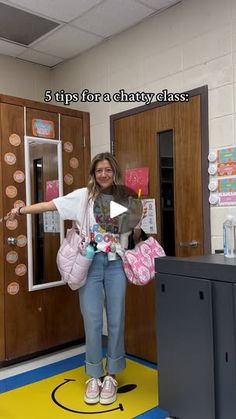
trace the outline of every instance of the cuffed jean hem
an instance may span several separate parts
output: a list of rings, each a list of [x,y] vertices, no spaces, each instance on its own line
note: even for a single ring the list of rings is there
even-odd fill
[[[106,364],[106,371],[110,374],[116,374],[123,370],[126,366],[126,361],[125,357],[121,357],[117,359],[113,359],[108,356],[107,355]],[[93,364],[86,361],[85,362],[85,371],[88,376],[95,378],[99,378],[103,376],[104,372],[103,366],[103,362],[101,360],[101,362],[97,364]]]
[[[85,362],[85,371],[88,376],[95,378],[99,378],[103,376],[103,363],[102,361],[97,364],[93,364],[86,361]]]
[[[108,356],[107,355],[106,368],[107,372],[110,374],[116,374],[118,373],[126,367],[126,360],[124,356],[121,357],[116,359],[112,358],[111,358]]]

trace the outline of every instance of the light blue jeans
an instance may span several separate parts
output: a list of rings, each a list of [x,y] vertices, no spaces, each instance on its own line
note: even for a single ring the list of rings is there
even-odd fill
[[[126,278],[120,257],[113,261],[108,261],[107,254],[101,252],[95,254],[93,262],[89,270],[86,284],[79,290],[80,307],[84,322],[86,341],[86,351],[85,370],[87,374],[92,377],[99,378],[103,375],[103,369],[102,358],[103,360],[102,345],[103,313],[104,298],[107,317],[108,335],[108,340],[106,362],[106,371],[110,374],[115,374],[125,368],[124,330],[125,316],[125,304]]]

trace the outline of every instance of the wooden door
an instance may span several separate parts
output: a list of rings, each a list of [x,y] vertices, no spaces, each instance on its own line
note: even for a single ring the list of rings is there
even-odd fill
[[[23,246],[15,245],[9,245],[6,239],[10,236],[18,239],[23,236],[27,241],[26,217],[22,216],[18,218],[16,223],[5,223],[0,225],[1,244],[0,249],[0,320],[1,324],[0,341],[0,363],[28,357],[32,355],[85,339],[82,319],[79,308],[78,293],[70,290],[68,285],[28,292],[27,265],[27,242]],[[1,163],[0,167],[1,189],[0,206],[1,216],[7,213],[19,199],[25,203],[26,197],[24,175],[25,171],[24,158],[24,105],[27,109],[27,135],[32,136],[32,119],[36,118],[54,121],[57,139],[58,135],[58,124],[59,112],[61,116],[61,130],[63,146],[66,142],[71,142],[71,147],[63,147],[63,160],[64,194],[68,193],[77,188],[85,185],[90,152],[90,147],[85,148],[89,140],[88,115],[78,111],[69,111],[62,108],[4,96],[0,105],[1,119],[0,141],[1,147]],[[44,241],[44,254],[52,274],[56,268],[55,266],[56,248],[55,244],[59,240],[55,235],[54,242],[49,244],[49,239]],[[21,171],[21,182],[17,181],[15,175],[17,171]],[[45,162],[46,166],[49,173],[49,163]]]
[[[200,96],[196,95],[190,98],[189,102],[183,103],[173,103],[138,112],[133,111],[132,115],[128,116],[123,115],[112,118],[113,142],[115,155],[120,163],[123,171],[127,168],[144,167],[149,167],[149,192],[148,197],[155,198],[157,213],[157,240],[162,243],[161,222],[162,207],[160,190],[159,145],[161,132],[172,131],[173,135],[174,189],[174,228],[175,256],[191,256],[203,254],[205,248],[208,248],[210,239],[206,244],[204,227],[202,161],[201,116],[201,109]],[[155,300],[154,281],[145,287],[138,287],[129,284],[126,302],[126,352],[156,363]],[[197,247],[190,246],[193,241],[197,243]]]

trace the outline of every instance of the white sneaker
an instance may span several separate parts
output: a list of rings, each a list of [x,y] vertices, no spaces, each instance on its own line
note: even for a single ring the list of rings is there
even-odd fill
[[[118,384],[116,380],[112,377],[108,375],[104,378],[102,385],[102,389],[100,395],[100,403],[104,405],[114,403],[117,397],[117,388]]]
[[[94,404],[99,402],[100,395],[100,391],[102,384],[100,380],[101,379],[94,378],[90,378],[90,379],[86,381],[87,386],[84,398],[84,401],[89,404]]]

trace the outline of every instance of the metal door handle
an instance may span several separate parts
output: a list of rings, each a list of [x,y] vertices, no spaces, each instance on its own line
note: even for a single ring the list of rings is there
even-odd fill
[[[196,248],[198,246],[199,242],[195,240],[191,240],[193,241],[185,242],[181,242],[179,243],[180,247],[189,247]]]
[[[8,237],[7,240],[7,244],[10,245],[17,245],[17,239],[14,237]]]

